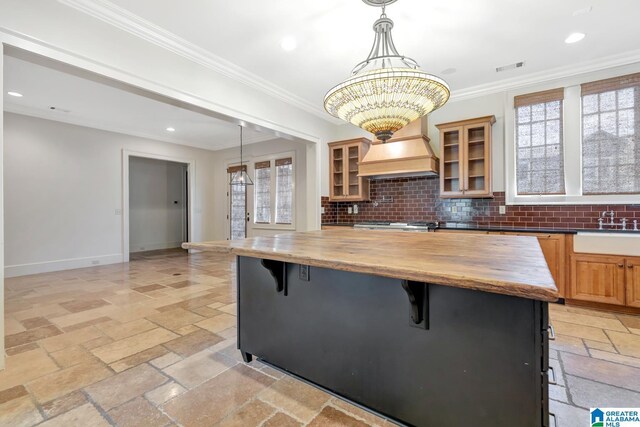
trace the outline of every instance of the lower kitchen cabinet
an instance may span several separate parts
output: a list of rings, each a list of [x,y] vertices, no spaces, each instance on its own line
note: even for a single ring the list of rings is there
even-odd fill
[[[571,258],[571,280],[570,299],[618,305],[625,305],[626,298],[625,293],[627,278],[627,270],[633,272],[634,268],[627,268],[627,258],[621,256],[574,253]],[[640,301],[637,302],[640,307]]]
[[[528,233],[522,233],[521,236],[533,236],[537,237],[544,256],[555,282],[561,298],[565,298],[566,268],[566,243],[564,234],[550,234]]]
[[[634,257],[632,258],[626,258],[626,287],[627,305],[631,307],[640,307],[640,257]]]

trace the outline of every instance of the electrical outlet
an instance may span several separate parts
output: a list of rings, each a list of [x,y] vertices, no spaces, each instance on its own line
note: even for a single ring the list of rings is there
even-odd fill
[[[359,208],[357,204],[354,204],[353,207],[353,212],[354,214],[358,214],[359,212]]]
[[[122,215],[122,210],[120,209],[115,209],[115,215]]]
[[[321,207],[321,214],[325,214],[325,207]]]
[[[353,209],[350,205],[348,208],[348,214],[352,214],[353,213]]]
[[[499,214],[501,215],[505,215],[506,213],[506,206],[502,205],[500,206],[499,207]]]
[[[451,208],[451,212],[453,213],[457,213],[457,206],[452,206]]]

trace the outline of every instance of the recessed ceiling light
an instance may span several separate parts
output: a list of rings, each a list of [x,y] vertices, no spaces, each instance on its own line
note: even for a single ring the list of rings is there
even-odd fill
[[[289,52],[295,50],[297,46],[297,42],[295,38],[291,36],[287,36],[282,39],[280,44],[282,49],[285,51]]]
[[[10,91],[6,93],[9,95],[15,97],[22,97],[24,96],[20,93],[14,91]]]
[[[167,126],[166,131],[171,132],[175,132],[175,128],[171,127],[168,127]]]
[[[585,34],[583,33],[576,32],[571,34],[565,39],[565,43],[570,44],[578,42],[585,38]]]

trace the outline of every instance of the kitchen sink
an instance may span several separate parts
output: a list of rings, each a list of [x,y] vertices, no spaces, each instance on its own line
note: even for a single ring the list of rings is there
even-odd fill
[[[634,233],[624,234],[620,233],[592,232],[579,232],[574,238],[574,251],[580,253],[606,254],[632,256],[640,256],[640,232],[636,234]]]

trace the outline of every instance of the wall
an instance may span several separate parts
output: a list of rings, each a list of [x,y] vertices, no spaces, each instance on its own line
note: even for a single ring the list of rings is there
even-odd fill
[[[499,207],[505,204],[505,192],[496,192],[493,199],[440,199],[439,194],[439,179],[435,177],[418,177],[372,181],[370,187],[371,202],[357,202],[359,214],[348,214],[348,207],[354,204],[345,202],[333,203],[328,202],[328,197],[323,199],[322,204],[326,213],[322,215],[323,223],[340,223],[349,224],[376,220],[393,222],[426,221],[455,222],[481,226],[512,228],[586,229],[598,228],[597,219],[603,211],[615,210],[617,218],[627,218],[630,229],[634,218],[640,222],[640,205],[597,205],[527,206],[506,206],[506,214],[499,214]],[[394,201],[390,203],[379,202],[384,198]],[[377,207],[373,201],[378,201]]]
[[[131,157],[129,167],[129,227],[130,231],[129,248],[131,252],[179,247],[186,239],[185,227],[187,202],[186,194],[186,173],[187,165],[173,162],[137,157]]]
[[[209,240],[215,237],[213,222],[215,206],[213,165],[215,156],[214,152],[19,115],[5,113],[4,145],[5,209],[5,275],[10,276],[90,266],[95,260],[102,264],[122,261],[123,254],[122,223],[122,149],[196,161],[193,240]]]
[[[308,192],[305,190],[309,187],[308,179],[314,179],[314,175],[309,173],[309,168],[314,168],[314,159],[308,156],[308,149],[309,144],[281,139],[246,145],[243,151],[243,162],[249,166],[249,172],[252,176],[252,167],[253,159],[275,154],[291,152],[295,153],[294,167],[296,191],[295,202],[295,223],[297,232],[316,228],[315,224],[311,223],[308,219],[307,211],[310,205]],[[226,169],[229,164],[239,164],[239,148],[216,151],[216,161],[215,166],[216,176],[215,199],[223,203],[217,204],[215,211],[216,218],[226,218],[228,201],[227,196],[228,185]],[[215,235],[217,239],[227,239],[229,233],[227,221],[217,221],[215,225]],[[283,229],[253,229],[249,236],[266,235],[271,235],[283,232]],[[252,197],[252,190],[249,186],[248,199]]]
[[[513,96],[564,86],[567,92],[579,93],[580,83],[633,73],[640,71],[640,64],[633,64],[530,85],[470,99],[454,100],[429,115],[429,137],[435,152],[439,154],[439,132],[435,125],[448,122],[495,114],[497,120],[492,129],[492,177],[495,199],[440,199],[437,179],[423,178],[381,180],[371,182],[371,200],[381,200],[383,195],[393,197],[394,203],[380,203],[376,208],[372,202],[360,202],[358,215],[347,214],[348,203],[331,203],[323,196],[321,203],[326,212],[322,217],[322,223],[350,223],[375,220],[404,221],[433,220],[467,222],[482,225],[509,227],[576,228],[597,228],[597,217],[603,210],[614,210],[618,218],[639,219],[640,205],[618,204],[607,204],[606,200],[583,205],[560,205],[550,206],[533,204],[528,206],[506,205],[505,192],[508,176],[505,159],[506,145],[514,144],[513,107]],[[575,141],[580,138],[580,124],[579,105],[565,105],[564,128],[565,146],[569,140]],[[567,162],[566,170],[580,168],[580,155],[578,151],[565,153],[566,158],[575,160]],[[497,210],[501,204],[506,206],[506,214],[500,215]],[[328,172],[321,178],[328,182]]]
[[[4,162],[3,158],[4,124],[4,116],[0,115],[0,337],[5,337],[4,330],[4,271],[4,210],[3,171],[3,166]],[[3,75],[4,71],[3,62],[4,58],[3,51],[4,46],[0,43],[0,94],[4,94],[3,84],[4,80]],[[3,370],[5,366],[4,347],[4,339],[0,339],[0,370]]]

